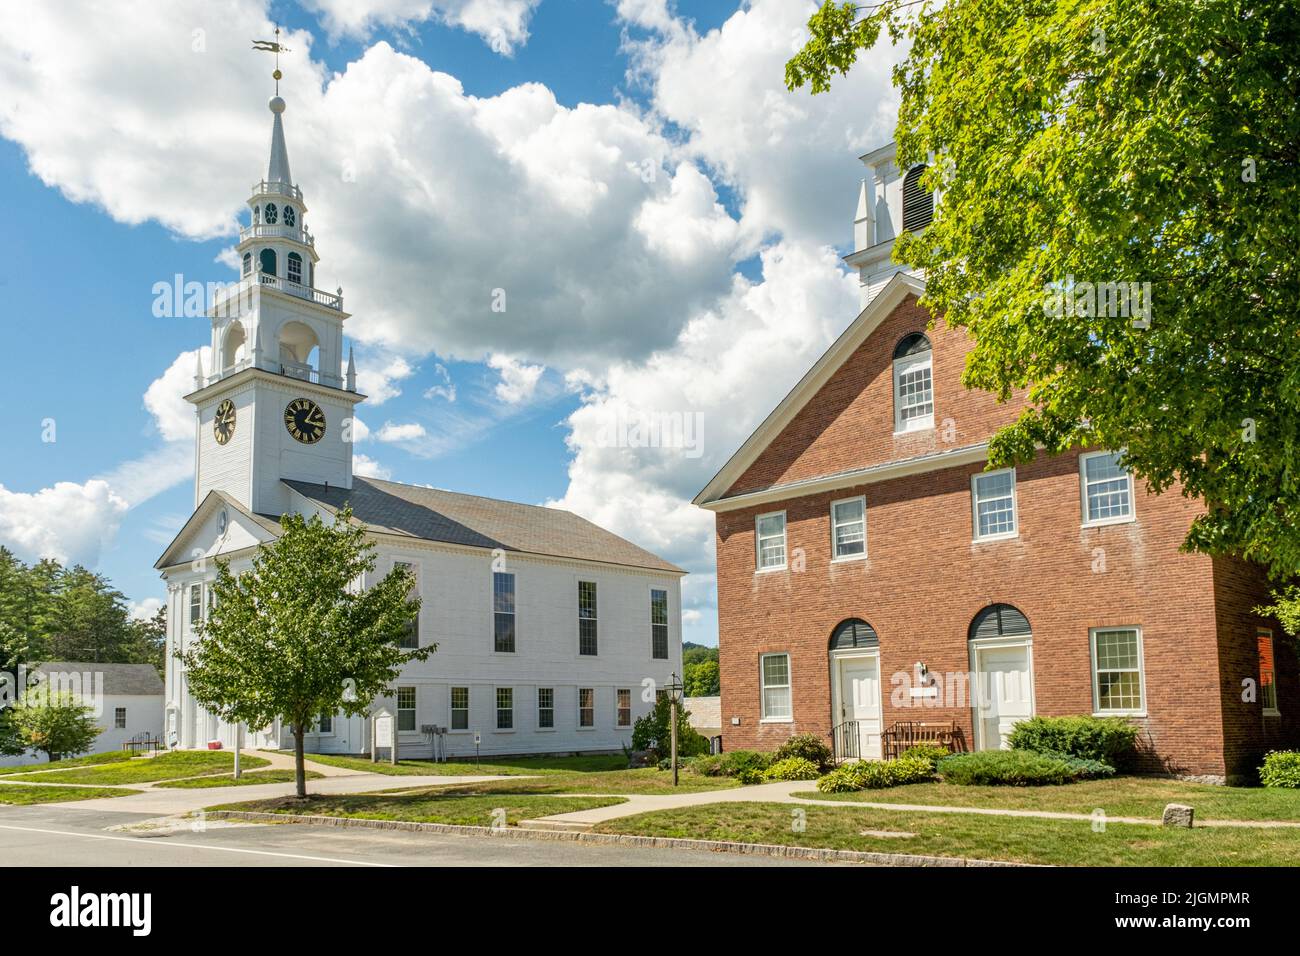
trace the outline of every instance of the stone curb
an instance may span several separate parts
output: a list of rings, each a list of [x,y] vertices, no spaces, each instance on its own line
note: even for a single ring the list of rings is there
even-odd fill
[[[1020,867],[1034,865],[1011,862],[892,853],[886,853],[678,838],[641,836],[509,827],[502,828],[418,822],[238,811],[215,810],[206,812],[206,818],[269,823],[297,823],[309,825],[441,833],[509,839],[526,839],[666,849],[685,849],[826,862],[854,862],[890,866],[944,867]]]

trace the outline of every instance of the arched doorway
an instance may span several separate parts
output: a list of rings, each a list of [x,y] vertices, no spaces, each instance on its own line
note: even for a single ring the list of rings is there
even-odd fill
[[[969,626],[968,641],[973,686],[972,691],[974,742],[976,749],[1007,749],[1010,734],[1018,722],[1034,715],[1032,649],[1032,632],[1028,619],[1020,610],[1009,604],[992,604],[977,613]]]
[[[878,634],[865,620],[850,618],[835,626],[829,641],[829,661],[832,695],[833,746],[838,758],[881,759],[882,707]]]

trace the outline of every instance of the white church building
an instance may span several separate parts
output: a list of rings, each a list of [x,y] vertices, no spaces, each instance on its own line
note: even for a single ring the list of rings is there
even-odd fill
[[[209,607],[217,557],[230,562],[233,573],[248,568],[257,548],[277,538],[283,513],[329,516],[348,504],[377,546],[376,580],[401,562],[414,568],[422,603],[417,627],[403,640],[439,646],[427,660],[409,663],[387,697],[374,701],[395,714],[401,756],[430,757],[437,738],[448,755],[613,751],[630,742],[633,722],[652,708],[655,695],[681,667],[680,568],[567,511],[354,476],[351,437],[354,408],[360,402],[351,352],[343,369],[343,296],[316,288],[317,255],[302,193],[291,177],[283,123],[284,99],[270,100],[273,122],[269,169],[248,200],[250,223],[239,232],[240,281],[210,303],[211,364],[196,370],[195,389],[187,398],[196,407],[195,510],[156,565],[167,584],[166,739],[172,747],[234,746],[236,730],[202,708],[188,692],[185,669],[176,656],[196,640],[195,627]],[[305,741],[308,752],[360,754],[370,750],[369,719],[322,714]],[[291,748],[291,728],[277,725],[244,730],[246,747]]]

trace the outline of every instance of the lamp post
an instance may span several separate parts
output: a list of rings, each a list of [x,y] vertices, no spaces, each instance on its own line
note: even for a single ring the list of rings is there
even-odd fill
[[[684,686],[674,671],[666,688],[669,697],[670,707],[670,721],[671,761],[674,787],[678,786],[679,778],[678,753],[678,708]]]

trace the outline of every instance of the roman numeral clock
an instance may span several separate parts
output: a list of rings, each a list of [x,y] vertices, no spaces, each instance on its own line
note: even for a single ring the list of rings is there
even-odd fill
[[[315,444],[324,436],[326,429],[326,420],[323,410],[313,401],[306,398],[296,398],[285,407],[284,418],[286,428],[291,436],[297,441],[304,444]]]

